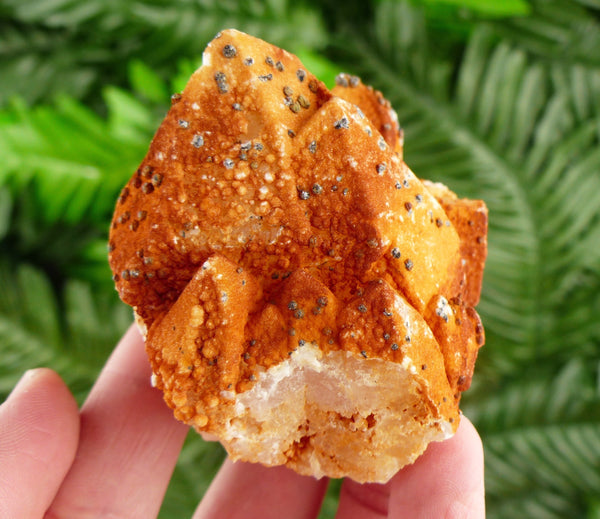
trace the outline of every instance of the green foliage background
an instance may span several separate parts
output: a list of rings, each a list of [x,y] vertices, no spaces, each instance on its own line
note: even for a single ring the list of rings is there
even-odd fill
[[[106,234],[116,196],[144,155],[151,138],[168,107],[170,94],[181,90],[200,60],[203,48],[219,29],[236,27],[298,53],[307,66],[330,84],[339,70],[355,73],[384,92],[397,110],[406,135],[405,160],[420,177],[443,181],[462,196],[484,198],[490,209],[489,256],[480,308],[487,334],[472,389],[464,396],[464,411],[479,427],[485,446],[488,513],[489,518],[600,518],[600,0],[406,0],[337,1],[293,0],[0,0],[0,395],[3,400],[24,369],[41,365],[51,366],[63,376],[81,403],[118,337],[131,321],[130,310],[117,300],[106,261]],[[223,458],[220,448],[190,435],[181,457],[160,516],[167,518],[189,517]],[[332,484],[321,517],[334,517],[337,484]]]

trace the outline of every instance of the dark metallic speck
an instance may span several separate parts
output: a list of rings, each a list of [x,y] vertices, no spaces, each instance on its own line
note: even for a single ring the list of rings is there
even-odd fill
[[[122,191],[120,195],[119,200],[120,203],[124,203],[128,197],[130,193],[129,189],[126,186]]]
[[[224,165],[226,169],[232,169],[234,166],[234,162],[232,159],[228,158],[227,158],[223,161],[223,165]]]
[[[141,174],[146,178],[151,178],[152,175],[154,170],[151,166],[147,165],[144,165],[141,170]]]
[[[302,108],[307,109],[310,107],[310,103],[304,96],[300,95],[299,94],[297,101],[300,105]]]
[[[319,184],[314,184],[312,187],[312,192],[317,195],[320,195],[323,191],[323,189],[321,185]]]
[[[202,135],[198,134],[195,134],[191,142],[192,144],[195,148],[199,148],[203,146],[204,144],[204,139]]]
[[[236,56],[237,54],[237,50],[234,45],[228,44],[223,47],[223,55],[227,58],[232,58]]]
[[[143,184],[141,189],[144,194],[150,194],[154,191],[154,187],[152,183],[151,183],[148,182]]]
[[[159,187],[162,183],[163,179],[163,175],[158,173],[155,173],[152,178],[152,182],[155,187]]]
[[[410,259],[406,259],[404,263],[406,270],[411,271],[413,267],[413,263]]]
[[[298,69],[296,73],[297,76],[300,82],[303,82],[306,76],[306,72],[302,69]]]
[[[362,304],[361,303],[358,307],[358,309],[361,313],[365,313],[367,312],[367,308],[366,305]]]
[[[270,72],[269,74],[263,75],[259,75],[258,78],[260,81],[265,82],[269,81],[273,79],[273,76]]]
[[[255,60],[251,57],[248,57],[243,60],[244,65],[249,66],[253,65],[254,61]]]
[[[344,116],[340,119],[334,123],[334,128],[338,130],[341,129],[348,129],[349,127],[349,122],[348,118]]]
[[[401,256],[401,251],[396,247],[395,247],[391,250],[391,254],[395,259],[399,259]]]
[[[391,346],[391,348],[393,351],[397,351],[399,348],[398,344],[397,343],[393,343]]]
[[[309,147],[309,151],[314,154],[316,152],[317,146],[316,140],[315,142],[314,140],[310,143]]]
[[[298,306],[297,302],[292,300],[288,304],[288,309],[291,310],[295,310],[299,307]]]
[[[220,72],[216,72],[214,77],[217,84],[217,86],[219,90],[219,92],[223,94],[228,92],[229,89],[226,76],[224,73],[219,71]]]
[[[346,87],[350,86],[349,85],[348,79],[348,75],[344,73],[341,73],[336,76],[335,80],[335,84],[339,86]]]

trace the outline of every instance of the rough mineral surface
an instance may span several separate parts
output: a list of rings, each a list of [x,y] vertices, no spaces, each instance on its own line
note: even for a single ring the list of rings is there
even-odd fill
[[[183,93],[174,95],[171,108],[151,144],[149,152],[119,197],[110,233],[109,258],[120,297],[133,307],[144,334],[155,381],[177,418],[195,427],[205,437],[220,440],[233,458],[273,465],[285,464],[304,474],[383,482],[422,453],[429,442],[449,438],[458,426],[460,394],[470,385],[477,350],[484,342],[483,328],[473,307],[478,302],[486,251],[487,211],[482,201],[461,200],[443,185],[421,182],[402,160],[402,135],[395,113],[383,96],[353,76],[340,75],[332,92],[313,76],[296,57],[272,45],[230,29],[218,35],[206,48],[202,66],[191,78]]]

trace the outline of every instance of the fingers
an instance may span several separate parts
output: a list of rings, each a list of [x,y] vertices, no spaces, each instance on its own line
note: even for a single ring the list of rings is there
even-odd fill
[[[284,467],[267,468],[261,465],[239,462],[234,463],[227,459],[195,513],[192,519],[246,519],[250,518],[273,519],[313,519],[317,517],[328,483],[326,479],[318,480],[311,477],[301,476]]]
[[[175,421],[171,412],[163,402],[161,393],[150,386],[151,373],[141,337],[135,327],[131,327],[119,344],[108,361],[82,409],[80,442],[75,461],[47,515],[48,519],[72,517],[83,519],[101,517],[151,518],[157,515],[187,430],[185,426]]]
[[[42,517],[55,495],[75,456],[79,430],[79,419],[77,405],[73,397],[59,376],[49,369],[36,369],[26,373],[6,401],[0,408],[0,517],[29,519]]]
[[[404,469],[392,479],[390,486],[389,517],[395,519],[410,517],[415,519],[438,518],[482,519],[485,517],[483,468],[483,448],[478,434],[468,419],[463,416],[459,427],[454,437],[444,442],[431,444],[423,456],[412,465]]]
[[[483,453],[481,441],[475,429],[466,417],[462,417],[458,430],[453,438],[444,442],[430,444],[426,451],[414,464],[404,468],[385,485],[369,484],[362,485],[349,480],[344,481],[340,496],[340,502],[336,519],[406,519],[435,519],[440,518],[455,519],[481,519],[485,518],[483,470]]]

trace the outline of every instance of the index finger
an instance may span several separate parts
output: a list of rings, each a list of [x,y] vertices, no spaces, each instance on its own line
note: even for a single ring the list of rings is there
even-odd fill
[[[75,517],[82,519],[101,517],[127,517],[133,519],[148,519],[157,515],[167,486],[188,428],[174,419],[171,411],[163,401],[160,391],[152,388],[150,382],[151,370],[144,349],[143,339],[133,325],[124,336],[107,362],[82,409],[80,442],[74,463],[46,517]]]

